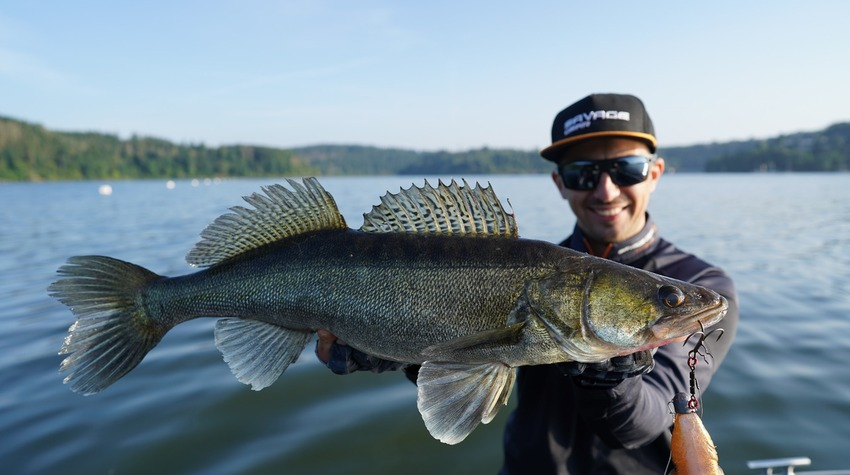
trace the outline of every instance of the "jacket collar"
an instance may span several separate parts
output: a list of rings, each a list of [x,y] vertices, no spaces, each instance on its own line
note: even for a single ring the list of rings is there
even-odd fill
[[[604,257],[614,261],[626,264],[632,263],[644,256],[654,251],[659,242],[657,229],[648,212],[646,215],[646,223],[643,229],[634,236],[622,242],[610,244],[604,255],[598,257]],[[576,225],[572,235],[562,242],[561,245],[578,251],[593,254],[588,245],[586,238],[576,223]]]

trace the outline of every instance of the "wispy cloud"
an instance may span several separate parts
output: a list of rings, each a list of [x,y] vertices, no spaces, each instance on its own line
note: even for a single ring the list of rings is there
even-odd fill
[[[83,91],[84,89],[74,76],[53,68],[38,58],[21,52],[0,47],[0,77],[10,81],[24,83],[31,87],[35,86],[46,89]]]
[[[285,85],[289,83],[322,78],[340,76],[346,73],[368,67],[376,61],[367,57],[358,59],[351,59],[344,62],[311,68],[298,69],[258,75],[253,75],[249,78],[237,79],[232,82],[208,89],[197,94],[194,99],[224,96],[253,90]]]

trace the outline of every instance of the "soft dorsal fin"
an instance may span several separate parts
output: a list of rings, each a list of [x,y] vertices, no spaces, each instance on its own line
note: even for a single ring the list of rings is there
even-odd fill
[[[340,213],[332,196],[321,186],[316,178],[310,177],[302,179],[303,184],[291,179],[286,179],[292,190],[277,184],[262,188],[263,193],[256,193],[242,198],[254,208],[238,206],[231,207],[229,212],[219,217],[201,233],[201,239],[188,254],[186,259],[191,265],[201,267],[211,266],[250,250],[305,232],[346,228],[345,220]]]
[[[474,188],[469,186],[464,179],[461,187],[453,180],[448,185],[440,181],[435,189],[426,181],[423,187],[412,186],[397,193],[388,193],[381,198],[381,203],[364,215],[364,223],[359,230],[371,233],[395,233],[400,232],[441,235],[498,236],[517,238],[518,232],[514,215],[505,211],[491,186],[483,187],[477,184]]]

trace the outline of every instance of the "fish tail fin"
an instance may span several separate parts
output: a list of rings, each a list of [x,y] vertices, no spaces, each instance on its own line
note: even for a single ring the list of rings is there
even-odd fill
[[[69,307],[76,316],[76,320],[70,327],[59,354],[68,355],[60,364],[60,371],[70,373],[63,381],[74,391],[86,395],[94,394],[106,388],[132,370],[159,341],[170,327],[156,323],[145,310],[139,293],[153,281],[164,278],[134,264],[103,256],[77,256],[71,258],[57,272],[63,277],[48,288],[50,295]]]

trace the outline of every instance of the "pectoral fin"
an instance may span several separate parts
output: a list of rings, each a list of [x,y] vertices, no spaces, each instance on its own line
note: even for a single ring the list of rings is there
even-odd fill
[[[251,385],[252,390],[258,391],[271,385],[300,354],[312,337],[314,333],[293,330],[259,321],[234,318],[218,319],[215,329],[215,343],[233,373],[240,382]]]
[[[456,363],[443,363],[425,362],[420,369],[417,383],[418,387],[417,405],[428,430],[433,437],[447,444],[457,444],[466,438],[481,422],[488,423],[494,418],[501,406],[505,405],[511,393],[515,376],[515,369],[500,363],[472,365]]]
[[[431,346],[424,350],[423,354],[427,360],[436,361],[455,361],[461,359],[468,361],[479,357],[486,361],[493,361],[494,355],[502,353],[499,349],[517,344],[520,340],[522,331],[526,324],[526,320],[500,328],[484,331],[461,337]]]

